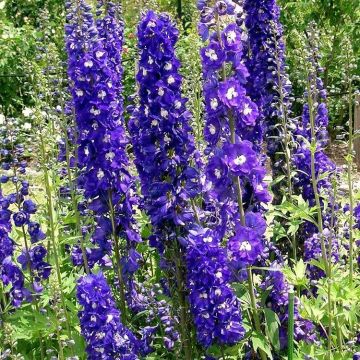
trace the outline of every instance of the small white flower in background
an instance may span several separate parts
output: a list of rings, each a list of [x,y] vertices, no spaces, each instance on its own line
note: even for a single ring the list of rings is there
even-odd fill
[[[25,107],[22,112],[23,116],[26,117],[30,117],[33,113],[32,109]]]
[[[31,130],[32,126],[31,123],[25,122],[27,123],[24,123],[22,127],[23,129],[23,130],[27,131]]]
[[[0,114],[0,125],[4,125],[5,123],[5,116],[2,114]]]

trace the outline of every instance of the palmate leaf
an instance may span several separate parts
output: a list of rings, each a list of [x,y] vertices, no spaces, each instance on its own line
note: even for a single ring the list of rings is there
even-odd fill
[[[307,277],[306,276],[306,265],[302,259],[300,259],[295,265],[293,268],[288,267],[284,267],[282,270],[283,273],[289,283],[297,287],[302,288],[307,286],[309,281]]]

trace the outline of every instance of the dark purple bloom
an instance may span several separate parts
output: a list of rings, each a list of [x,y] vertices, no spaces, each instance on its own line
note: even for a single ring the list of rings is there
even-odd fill
[[[97,246],[99,251],[91,250],[92,260],[88,263],[95,264],[97,260],[102,263],[106,262],[106,257],[111,253],[114,236],[127,239],[129,249],[141,240],[133,217],[138,200],[135,191],[133,178],[129,172],[129,163],[126,148],[128,141],[124,127],[122,89],[121,77],[123,72],[121,63],[123,36],[123,23],[119,17],[121,10],[120,6],[111,2],[106,4],[99,1],[98,13],[99,17],[96,23],[91,13],[84,2],[70,5],[68,12],[70,20],[66,27],[66,35],[68,58],[68,73],[72,83],[71,90],[75,113],[78,135],[80,177],[79,184],[84,190],[85,197],[88,202],[88,209],[94,213],[97,226],[91,240]],[[115,230],[109,228],[105,224],[110,222],[110,217],[113,217]]]
[[[116,308],[114,300],[109,287],[102,273],[82,277],[78,282],[77,291],[77,298],[83,309],[78,314],[80,321],[81,330],[87,344],[86,351],[90,360],[104,359],[108,360],[113,359],[120,355],[122,359],[133,360],[138,360],[138,342],[136,338],[121,322],[120,311]]]
[[[29,214],[24,211],[20,211],[16,213],[15,212],[13,216],[14,224],[18,227],[20,227],[24,225],[28,222],[29,218]]]
[[[32,200],[28,199],[30,200],[25,200],[23,203],[23,211],[28,214],[32,214],[36,213],[37,209],[37,207],[35,203]]]
[[[257,156],[255,152],[252,148],[252,144],[248,141],[244,141],[239,143],[233,144],[226,144],[224,147],[224,152],[226,157],[226,161],[232,174],[236,176],[246,175],[250,174],[251,170],[258,165],[258,160]]]

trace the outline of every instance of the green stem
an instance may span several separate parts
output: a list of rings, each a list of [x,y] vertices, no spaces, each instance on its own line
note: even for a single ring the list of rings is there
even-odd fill
[[[354,260],[354,249],[353,226],[353,211],[354,207],[353,190],[352,172],[353,166],[353,115],[352,92],[352,82],[350,78],[349,83],[349,88],[348,90],[349,94],[348,98],[349,106],[349,131],[348,154],[348,175],[349,201],[349,208],[350,213],[349,220],[349,262],[350,270],[349,268],[350,276],[350,283],[353,284]]]
[[[323,231],[322,209],[319,195],[317,186],[318,182],[316,175],[315,162],[315,156],[317,148],[316,136],[315,129],[315,122],[313,105],[313,100],[310,82],[308,80],[308,102],[310,119],[311,133],[311,179],[315,200],[318,218],[318,225],[320,240],[322,257],[324,264],[325,268],[325,272],[328,279],[328,289],[327,293],[328,303],[328,316],[329,320],[328,333],[328,345],[329,355],[331,359],[332,345],[331,333],[332,331],[332,311],[331,288],[331,280],[332,276],[331,271],[331,248],[328,259],[324,238]],[[316,88],[316,83],[312,85]]]
[[[54,214],[54,209],[52,196],[50,176],[46,164],[46,160],[47,158],[46,153],[46,149],[43,136],[40,130],[40,136],[39,134],[42,157],[42,164],[44,176],[46,196],[47,200],[47,208],[49,220],[50,233],[50,237],[53,249],[57,279],[60,291],[61,302],[65,317],[66,321],[66,325],[69,338],[71,340],[71,332],[70,321],[66,305],[65,298],[63,290],[63,285],[60,266],[56,236]]]
[[[342,343],[342,335],[340,326],[337,315],[336,317],[335,315],[334,319],[335,323],[336,333],[338,349],[340,352],[341,354],[343,350]]]
[[[288,332],[287,336],[288,340],[288,360],[293,360],[294,358],[294,291],[290,290],[288,294],[288,302],[289,300],[288,307]]]
[[[69,141],[66,129],[64,129],[65,142],[66,160],[66,164],[69,182],[72,205],[75,217],[76,225],[76,231],[79,236],[79,241],[83,259],[84,263],[85,272],[90,275],[90,269],[88,263],[85,244],[84,245],[84,240],[83,236],[81,232],[81,225],[80,216],[78,208],[78,205],[76,197],[76,192],[72,176],[72,172],[70,162],[70,148]]]
[[[120,297],[120,305],[122,321],[125,326],[127,323],[127,313],[125,293],[125,285],[122,273],[122,269],[120,251],[119,237],[117,233],[116,226],[115,215],[115,211],[112,199],[112,193],[110,189],[108,194],[110,213],[110,217],[112,228],[112,236],[114,241],[115,265],[116,270],[119,283]]]

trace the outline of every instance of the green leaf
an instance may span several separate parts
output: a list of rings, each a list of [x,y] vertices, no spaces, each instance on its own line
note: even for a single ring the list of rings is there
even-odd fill
[[[264,308],[264,312],[266,321],[266,329],[265,327],[267,337],[270,341],[270,342],[277,352],[278,351],[280,350],[279,329],[280,321],[277,314],[273,311],[267,308]]]
[[[254,351],[262,350],[263,351],[267,354],[270,359],[273,359],[272,354],[271,347],[269,343],[266,338],[261,334],[255,331],[251,337],[251,338]]]

